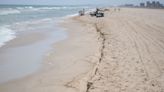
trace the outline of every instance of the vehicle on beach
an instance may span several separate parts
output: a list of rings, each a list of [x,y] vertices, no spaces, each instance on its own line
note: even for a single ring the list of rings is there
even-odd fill
[[[97,8],[95,12],[92,12],[91,11],[90,16],[95,17],[93,16],[100,17],[104,17],[104,12]]]
[[[96,17],[104,17],[104,13],[102,12],[98,12],[97,14],[96,12]]]

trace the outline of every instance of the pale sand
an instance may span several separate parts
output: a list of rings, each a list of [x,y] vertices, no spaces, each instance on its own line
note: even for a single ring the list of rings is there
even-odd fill
[[[123,8],[120,12],[114,12],[112,9],[110,12],[106,12],[105,18],[93,18],[86,16],[75,19],[79,21],[86,24],[94,25],[97,30],[97,32],[100,36],[99,35],[99,40],[102,44],[100,51],[101,54],[97,63],[90,73],[82,80],[85,85],[86,89],[80,88],[80,92],[164,92],[164,48],[164,10],[142,9],[127,9]],[[86,80],[88,82],[85,84]]]
[[[0,91],[3,92],[164,92],[164,74],[163,76],[164,68],[164,25],[164,10],[142,9],[121,9],[121,12],[114,12],[112,9],[110,12],[106,12],[104,18],[95,18],[87,16],[79,17],[75,17],[71,20],[67,20],[63,24],[68,30],[70,38],[54,45],[54,49],[47,57],[43,63],[44,67],[37,73],[33,75],[6,84],[0,85]]]
[[[68,21],[61,24],[62,25],[69,25],[67,26],[63,26],[65,27],[68,34],[69,35],[68,39],[64,40],[53,45],[54,49],[51,50],[47,55],[47,57],[42,64],[43,67],[37,72],[34,74],[28,76],[21,79],[14,80],[10,82],[3,84],[0,85],[0,92],[76,92],[76,89],[68,87],[70,82],[75,78],[79,79],[83,76],[85,76],[88,71],[93,67],[93,64],[89,62],[93,57],[94,55],[96,58],[96,53],[98,53],[99,49],[97,37],[97,33],[93,30],[88,29],[88,27],[84,27],[79,24],[78,22],[71,20],[65,20]],[[71,29],[69,30],[66,29]]]

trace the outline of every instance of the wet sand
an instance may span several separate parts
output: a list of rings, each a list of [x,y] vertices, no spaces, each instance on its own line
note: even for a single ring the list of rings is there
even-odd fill
[[[6,83],[0,84],[0,91],[5,92],[30,92],[46,92],[44,91],[53,92],[59,92],[57,91],[64,92],[75,92],[77,91],[73,88],[68,87],[71,80],[72,80],[78,76],[81,77],[85,75],[92,67],[93,66],[88,60],[92,58],[98,50],[99,48],[97,43],[98,41],[96,38],[96,32],[94,33],[89,29],[86,27],[82,27],[77,21],[66,19],[64,23],[61,23],[61,26],[66,29],[65,30],[68,34],[68,38],[59,42],[55,43],[49,51],[45,53],[46,56],[41,64],[42,66],[39,71],[36,72],[32,74],[12,81]],[[76,26],[78,27],[73,27]]]
[[[46,38],[46,34],[43,32],[32,32],[22,35],[18,36],[18,37],[11,41],[7,43],[6,44],[6,45],[0,48],[0,80],[0,84],[4,83],[5,82],[25,76],[36,71],[40,65],[36,63],[40,63],[37,61],[41,61],[41,54],[43,54],[43,52],[38,49],[34,48],[38,45],[33,45],[36,44],[37,44],[43,40],[47,39]],[[34,55],[33,55],[30,54],[33,52],[34,54]],[[39,54],[37,55],[35,55],[35,54]]]
[[[7,43],[6,44],[6,45],[0,48],[0,84],[2,84],[6,82],[10,82],[10,81],[24,77],[32,74],[36,72],[41,68],[42,64],[42,62],[47,52],[51,49],[51,45],[55,42],[62,40],[66,38],[66,32],[65,32],[62,30],[56,28],[44,30],[42,27],[42,31],[40,28],[40,30],[20,32],[18,33],[16,38]]]

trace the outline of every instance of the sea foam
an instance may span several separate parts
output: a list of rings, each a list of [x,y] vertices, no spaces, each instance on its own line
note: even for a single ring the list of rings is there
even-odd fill
[[[17,14],[22,13],[18,10],[14,9],[8,9],[6,10],[0,10],[0,15],[6,15],[13,14]]]
[[[1,26],[0,29],[0,47],[4,45],[5,45],[5,43],[15,38],[16,36],[15,37],[15,32],[10,29],[9,29],[7,25],[3,26]]]
[[[67,9],[68,10],[77,9],[86,8],[90,8],[88,7],[77,7],[73,6],[75,7],[71,6],[73,7],[67,6],[60,6],[46,7],[37,7],[31,6],[28,6],[24,7],[16,7],[16,9],[21,10],[29,10],[33,11],[46,10],[62,10]]]

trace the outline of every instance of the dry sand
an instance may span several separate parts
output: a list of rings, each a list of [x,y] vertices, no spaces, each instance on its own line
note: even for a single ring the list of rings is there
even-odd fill
[[[47,57],[43,63],[43,68],[37,73],[33,75],[17,80],[4,84],[0,85],[0,92],[164,92],[164,74],[163,76],[164,68],[164,10],[142,9],[126,9],[124,8],[120,11],[114,12],[112,8],[111,11],[106,12],[104,18],[99,18],[89,17],[88,15],[80,17],[75,17],[71,19],[66,20],[62,25],[69,30],[67,30],[70,36],[68,39],[58,43],[54,45],[54,49],[49,53]]]
[[[96,30],[99,35],[99,41],[102,43],[101,46],[99,59],[97,63],[90,73],[82,80],[88,83],[85,84],[86,88],[84,89],[80,89],[81,92],[164,92],[164,48],[164,10],[142,9],[127,9],[123,8],[119,13],[119,11],[115,12],[112,10],[109,12],[107,12],[105,18],[93,18],[86,16],[75,19],[83,23],[88,24],[95,26]]]

